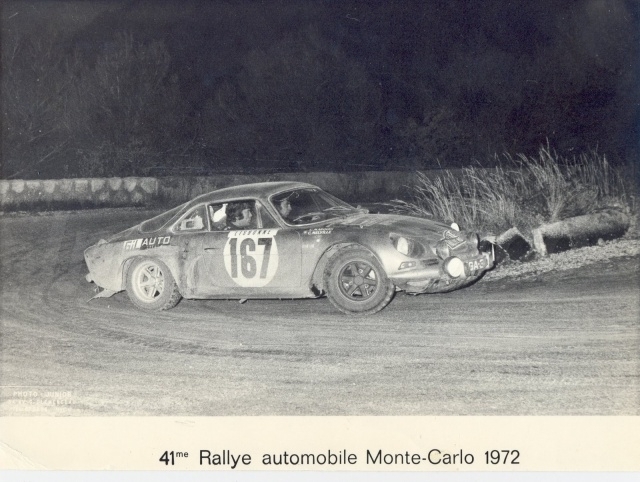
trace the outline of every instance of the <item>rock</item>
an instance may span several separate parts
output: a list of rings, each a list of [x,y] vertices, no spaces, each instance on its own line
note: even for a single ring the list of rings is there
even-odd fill
[[[496,263],[499,263],[508,257],[512,260],[525,260],[531,251],[531,245],[515,226],[508,230],[496,237],[496,243],[500,249],[496,249]]]
[[[624,236],[630,225],[629,215],[617,210],[608,209],[597,213],[570,218],[565,220],[540,226],[532,232],[535,249],[541,255],[556,253],[576,248],[594,245]]]

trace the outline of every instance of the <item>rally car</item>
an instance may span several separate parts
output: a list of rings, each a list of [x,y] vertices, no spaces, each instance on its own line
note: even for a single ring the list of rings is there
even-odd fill
[[[461,232],[457,226],[414,217],[391,214],[369,214],[367,210],[354,207],[313,185],[299,182],[268,182],[229,187],[205,194],[87,248],[84,254],[89,272],[86,279],[104,289],[95,297],[105,297],[124,290],[135,305],[144,310],[165,310],[173,307],[182,299],[228,299],[311,298],[326,295],[337,309],[348,314],[371,314],[383,309],[400,289],[412,294],[450,291],[470,284],[493,266],[495,258],[491,243],[480,243],[477,234]]]

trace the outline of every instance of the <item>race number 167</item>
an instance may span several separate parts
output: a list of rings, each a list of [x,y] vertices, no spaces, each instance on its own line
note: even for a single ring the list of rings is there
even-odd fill
[[[251,238],[242,239],[238,247],[238,238],[233,238],[229,240],[231,271],[231,278],[238,278],[238,265],[239,263],[241,273],[244,278],[254,278],[258,271],[256,256],[256,242]],[[258,246],[264,246],[259,277],[266,278],[268,269],[272,243],[272,238],[258,238],[257,242]]]

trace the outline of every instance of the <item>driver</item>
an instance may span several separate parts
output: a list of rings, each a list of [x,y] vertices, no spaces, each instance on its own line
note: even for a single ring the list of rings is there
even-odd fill
[[[287,223],[297,225],[311,223],[323,219],[323,213],[319,211],[316,203],[309,193],[296,191],[298,192],[288,192],[273,198],[272,203],[280,215]],[[317,210],[313,211],[314,207]]]
[[[278,201],[278,211],[282,218],[286,220],[289,220],[289,216],[292,210],[292,207],[290,201],[288,197],[286,197]]]

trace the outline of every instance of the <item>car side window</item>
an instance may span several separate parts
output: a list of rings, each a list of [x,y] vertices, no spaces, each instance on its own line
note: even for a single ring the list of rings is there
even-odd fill
[[[244,200],[242,201],[234,201],[226,203],[218,203],[207,206],[207,212],[212,231],[217,231],[240,230],[262,228],[276,228],[280,227],[273,217],[259,202],[251,200]]]
[[[227,216],[226,211],[227,203],[223,203],[221,204],[217,204],[209,205],[207,209],[212,231],[219,231],[226,230],[227,226]]]
[[[243,201],[234,201],[226,203],[208,205],[208,213],[213,231],[228,230],[239,230],[254,229],[258,227],[258,218],[256,208],[256,202],[252,200],[247,200]]]
[[[207,230],[206,219],[206,212],[204,206],[198,206],[198,207],[189,212],[180,219],[174,226],[174,231],[181,232],[195,232]]]

